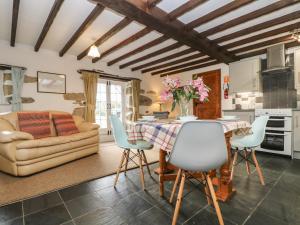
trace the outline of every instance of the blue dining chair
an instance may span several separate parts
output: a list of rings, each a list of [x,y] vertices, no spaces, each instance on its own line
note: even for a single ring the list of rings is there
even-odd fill
[[[128,142],[128,137],[123,125],[121,121],[116,115],[111,115],[110,118],[114,139],[118,147],[122,148],[123,152],[119,167],[118,168],[114,184],[114,188],[116,186],[119,176],[120,172],[124,166],[124,173],[126,176],[126,173],[129,161],[133,162],[135,164],[140,167],[140,170],[141,182],[143,190],[145,190],[143,164],[143,162],[146,166],[149,174],[151,177],[151,173],[150,170],[144,150],[149,150],[153,148],[153,145],[145,141],[137,141],[137,142],[133,144]],[[136,163],[134,159],[136,157],[137,157],[140,163]],[[136,150],[136,152],[135,152],[131,150]],[[132,158],[130,154],[134,156]]]
[[[200,177],[200,182],[204,184],[208,202],[209,204],[213,203],[220,225],[224,225],[223,219],[212,182],[211,178],[209,175],[209,171],[220,168],[227,160],[227,150],[225,137],[223,127],[220,123],[212,121],[190,121],[183,124],[179,131],[169,158],[168,162],[179,168],[170,199],[171,204],[175,193],[180,179],[181,180],[177,197],[177,201],[173,217],[172,225],[176,224],[181,204],[184,187],[186,179],[193,178],[198,174],[197,178]]]
[[[252,134],[244,136],[237,136],[231,139],[231,147],[234,153],[234,157],[232,162],[231,177],[231,181],[233,178],[235,166],[241,162],[242,161],[246,161],[246,169],[249,176],[250,174],[250,163],[254,165],[256,168],[260,181],[262,185],[265,185],[264,178],[260,167],[256,157],[255,150],[256,147],[260,146],[263,141],[265,136],[265,132],[268,120],[269,120],[269,116],[260,116],[255,119],[255,120],[252,124]],[[238,155],[242,156],[241,157],[241,161],[239,162],[237,164]],[[251,158],[252,155],[252,160]]]

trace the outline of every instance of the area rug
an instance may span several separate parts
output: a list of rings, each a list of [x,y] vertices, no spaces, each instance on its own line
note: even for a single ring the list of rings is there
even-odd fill
[[[115,144],[109,143],[101,144],[99,153],[47,170],[27,177],[14,177],[0,172],[0,205],[5,205],[14,202],[37,196],[46,193],[92,180],[116,173],[122,155],[122,151]],[[149,163],[158,162],[159,154],[157,150],[152,150],[150,151],[145,151]],[[129,165],[129,168],[135,168],[135,165]]]

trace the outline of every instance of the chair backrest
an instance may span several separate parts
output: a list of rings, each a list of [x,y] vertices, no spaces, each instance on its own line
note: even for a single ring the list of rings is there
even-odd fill
[[[258,146],[263,142],[265,135],[266,128],[268,120],[269,120],[269,116],[264,116],[257,117],[253,123],[252,124],[252,133],[251,138],[253,141],[253,147]]]
[[[198,171],[207,172],[210,170],[219,168],[222,165],[227,161],[227,156],[228,156],[224,132],[223,129],[222,124],[214,121],[191,121],[183,124],[176,138],[174,146],[170,156],[169,162],[174,165],[182,169],[190,171]]]
[[[123,125],[120,119],[115,115],[111,115],[110,118],[111,123],[113,132],[113,135],[116,143],[119,147],[123,147],[127,145],[128,145],[128,137]]]

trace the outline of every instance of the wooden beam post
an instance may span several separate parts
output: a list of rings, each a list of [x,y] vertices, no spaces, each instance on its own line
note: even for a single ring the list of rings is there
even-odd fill
[[[13,48],[15,45],[16,35],[18,19],[19,11],[20,0],[14,0],[13,3],[12,21],[11,33],[11,37],[10,44]]]

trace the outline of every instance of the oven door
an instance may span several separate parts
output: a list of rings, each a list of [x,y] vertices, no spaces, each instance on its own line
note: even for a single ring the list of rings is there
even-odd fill
[[[277,116],[270,116],[270,117],[267,123],[267,129],[273,129],[283,131],[291,131],[292,129],[292,119],[291,117]]]
[[[266,130],[266,132],[264,140],[259,148],[257,148],[258,151],[262,151],[267,152],[279,154],[292,156],[292,148],[291,144],[292,138],[291,132],[274,130]]]

